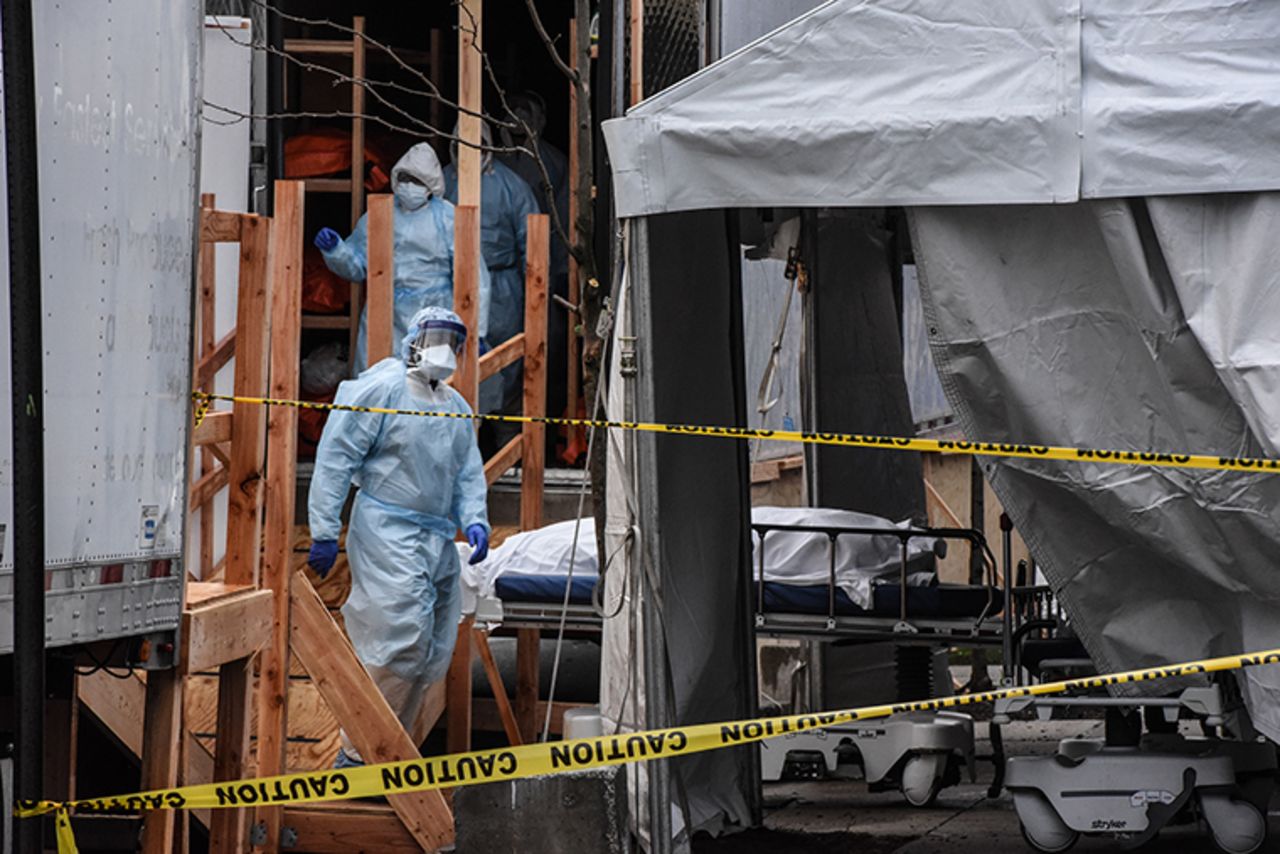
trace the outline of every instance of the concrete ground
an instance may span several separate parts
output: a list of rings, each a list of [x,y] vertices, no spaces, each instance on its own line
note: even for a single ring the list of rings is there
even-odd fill
[[[870,794],[862,782],[829,781],[773,783],[765,785],[766,813],[765,828],[716,840],[696,840],[693,854],[921,854],[998,854],[1033,851],[1023,840],[1008,792],[993,800],[986,797],[993,770],[991,762],[978,760],[978,783],[969,783],[967,775],[960,785],[943,790],[934,806],[924,809],[911,808],[897,792]],[[1081,735],[1101,738],[1101,720],[1039,722],[1017,721],[1004,728],[1005,747],[1010,756],[1052,753],[1060,738]],[[1197,827],[1166,828],[1154,842],[1140,850],[1156,854],[1216,851],[1208,835]],[[1073,852],[1123,851],[1115,840],[1082,837]],[[1280,803],[1272,802],[1270,838],[1263,851],[1280,852]],[[977,755],[990,755],[985,722],[978,725]]]

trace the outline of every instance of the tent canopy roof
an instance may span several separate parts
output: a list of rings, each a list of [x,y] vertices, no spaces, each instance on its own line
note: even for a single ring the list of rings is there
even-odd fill
[[[1120,4],[1091,0],[833,0],[631,109],[626,117],[603,123],[613,169],[619,217],[683,210],[730,207],[1063,203],[1085,198],[1280,189],[1280,4],[1229,0],[1155,0]]]

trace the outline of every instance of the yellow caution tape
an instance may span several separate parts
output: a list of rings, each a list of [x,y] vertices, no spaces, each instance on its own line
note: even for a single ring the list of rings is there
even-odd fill
[[[331,411],[446,418],[522,424],[613,429],[672,435],[752,439],[821,445],[998,457],[1092,462],[1104,464],[1265,473],[1280,472],[1280,459],[1237,457],[1202,454],[1105,450],[1019,443],[1000,443],[884,436],[859,434],[774,430],[756,428],[632,422],[541,416],[478,414],[359,406],[320,402],[213,394],[196,391],[193,395],[197,405],[194,422],[199,426],[213,401]]]
[[[1049,695],[1280,663],[1280,648],[1266,651],[1062,681],[914,702],[873,706],[834,712],[752,719],[527,745],[356,767],[182,787],[107,798],[84,799],[65,803],[45,801],[20,803],[15,811],[20,818],[58,812],[61,819],[69,809],[82,813],[129,812],[162,809],[195,809],[249,807],[342,800],[482,784],[673,757],[743,745],[782,735],[912,711],[932,711],[994,701],[1000,698]]]

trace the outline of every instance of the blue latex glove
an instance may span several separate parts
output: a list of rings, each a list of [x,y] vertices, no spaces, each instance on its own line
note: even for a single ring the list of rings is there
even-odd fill
[[[322,251],[327,252],[332,250],[338,245],[341,240],[340,235],[334,230],[325,226],[316,235],[314,239],[314,245]]]
[[[481,338],[478,345],[479,347],[479,355],[482,356],[489,352],[492,349],[483,338]]]
[[[473,548],[473,552],[468,563],[474,565],[486,559],[489,548],[489,533],[482,524],[473,524],[467,528],[466,533],[468,541]]]
[[[309,551],[308,560],[309,566],[318,574],[321,579],[325,578],[334,565],[338,552],[338,543],[333,540],[314,541]]]

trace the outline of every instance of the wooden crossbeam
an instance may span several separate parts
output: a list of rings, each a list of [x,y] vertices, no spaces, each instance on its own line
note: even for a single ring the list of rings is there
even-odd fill
[[[190,505],[194,507],[204,507],[214,496],[220,490],[227,485],[229,478],[228,469],[224,466],[218,466],[203,476],[192,486],[190,494]]]
[[[419,758],[417,748],[358,659],[352,646],[335,622],[302,571],[292,575],[290,590],[293,628],[291,648],[312,677],[314,683],[363,758],[371,764]],[[409,832],[424,850],[433,851],[452,843],[454,835],[452,815],[441,792],[434,790],[389,796],[389,802]]]
[[[246,215],[238,213],[218,210],[202,210],[200,236],[202,242],[218,243],[225,242],[238,242],[241,238],[241,227]]]
[[[232,413],[228,411],[208,412],[202,421],[193,431],[193,445],[200,446],[230,442],[232,430]]]
[[[516,746],[524,743],[499,670],[488,642],[487,632],[473,627],[473,638],[492,691],[504,731],[511,745]]]
[[[480,357],[478,364],[479,378],[481,382],[491,377],[503,369],[519,360],[524,356],[525,342],[526,338],[524,333],[519,333]]]
[[[517,435],[512,439],[500,450],[486,462],[484,468],[486,481],[490,486],[504,473],[515,465],[516,461],[522,457],[523,435]]]
[[[236,330],[232,329],[228,332],[200,357],[195,373],[195,384],[197,388],[207,389],[213,381],[217,373],[230,362],[231,358],[235,355],[236,341]]]

